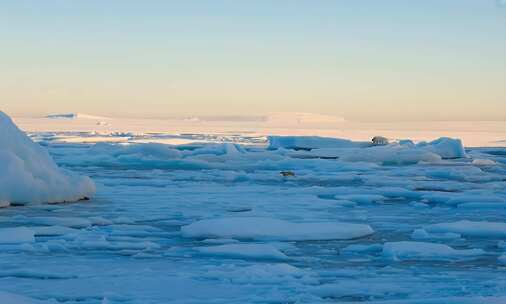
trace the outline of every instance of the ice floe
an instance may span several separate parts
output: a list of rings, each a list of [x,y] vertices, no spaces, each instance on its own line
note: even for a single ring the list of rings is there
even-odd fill
[[[275,247],[271,245],[265,244],[226,244],[226,245],[203,247],[196,249],[201,253],[207,255],[223,257],[228,258],[236,258],[268,260],[286,260],[290,258]]]
[[[403,260],[429,260],[454,261],[474,259],[486,253],[481,249],[464,249],[458,250],[443,244],[423,242],[403,241],[398,242],[388,242],[383,245],[383,256],[390,259],[402,261]]]
[[[15,228],[0,228],[0,244],[8,244],[27,243],[34,242],[35,240],[33,231],[25,227],[17,227]]]
[[[47,303],[45,304],[50,304],[52,303],[40,301],[35,299],[23,296],[2,291],[0,291],[0,303],[11,304],[42,304]]]
[[[351,239],[366,236],[371,234],[375,231],[368,225],[360,224],[329,222],[317,222],[295,223],[277,219],[254,217],[239,217],[235,218],[226,218],[202,220],[181,228],[182,235],[186,237],[197,238],[229,238],[240,239],[294,241],[317,240]]]
[[[455,222],[447,223],[442,223],[429,225],[424,227],[425,230],[432,233],[454,233],[469,237],[479,237],[506,238],[506,223],[500,222],[472,221],[463,220]]]

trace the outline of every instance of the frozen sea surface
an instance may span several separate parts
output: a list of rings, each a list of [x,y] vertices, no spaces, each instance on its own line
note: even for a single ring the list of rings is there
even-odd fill
[[[97,195],[88,201],[68,204],[31,204],[0,209],[0,303],[140,303],[420,303],[506,303],[506,148],[467,148],[467,158],[439,157],[434,148],[405,152],[415,148],[386,151],[379,147],[340,149],[268,149],[266,138],[241,134],[216,135],[206,134],[116,134],[97,140],[105,143],[76,143],[75,138],[91,138],[89,133],[31,133],[34,139],[47,148],[58,165],[92,178],[97,186]],[[139,143],[171,139],[172,145]]]

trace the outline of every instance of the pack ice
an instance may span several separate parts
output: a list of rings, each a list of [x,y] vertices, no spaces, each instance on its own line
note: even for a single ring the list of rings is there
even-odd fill
[[[97,184],[97,195],[86,204],[27,204],[20,208],[0,208],[0,303],[88,304],[239,303],[506,303],[506,149],[499,147],[464,147],[460,140],[446,137],[425,142],[378,137],[373,140],[358,141],[310,136],[275,136],[236,130],[220,133],[187,131],[153,132],[148,121],[139,123],[135,132],[117,133],[112,129],[102,134],[109,126],[90,124],[92,130],[79,130],[81,121],[91,119],[72,114],[69,119],[46,119],[41,128],[56,122],[70,129],[60,132],[41,131],[29,134],[37,146],[2,115],[1,144],[4,162],[0,168],[2,199],[12,201],[62,201],[90,195],[88,179],[56,167],[70,168],[80,175],[92,175]]]
[[[87,177],[80,176],[57,166],[51,157],[44,148],[35,143],[19,129],[7,115],[0,110],[0,202],[9,203],[38,203],[42,202],[53,203],[75,201],[92,195],[95,191],[94,183]]]

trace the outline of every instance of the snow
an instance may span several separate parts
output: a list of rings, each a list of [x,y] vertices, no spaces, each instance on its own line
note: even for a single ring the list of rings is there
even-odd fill
[[[444,261],[463,260],[477,258],[486,253],[481,249],[464,249],[460,250],[454,249],[446,245],[442,244],[422,242],[404,241],[399,242],[388,242],[383,245],[383,256],[390,259],[402,261],[403,260],[440,260]]]
[[[506,148],[474,147],[477,143],[485,145],[497,138],[504,140],[506,133],[500,123],[464,125],[440,123],[359,124],[347,121],[328,123],[328,129],[321,129],[323,118],[308,116],[285,127],[263,120],[221,121],[201,118],[197,121],[106,119],[107,125],[78,116],[73,119],[16,119],[34,142],[61,168],[69,169],[81,176],[92,176],[97,188],[96,195],[85,202],[72,204],[23,204],[1,199],[0,228],[0,296],[17,297],[36,303],[350,303],[503,303],[506,296],[505,242],[504,227],[506,215]],[[289,145],[271,149],[267,136],[290,136],[307,148],[295,150]],[[391,143],[374,147],[371,138],[383,135]],[[462,142],[447,139],[430,142],[439,137],[460,138]],[[0,176],[6,171],[0,164]],[[461,142],[467,146],[462,154]],[[287,121],[298,116],[287,115]],[[294,173],[285,177],[280,172]]]
[[[182,236],[192,238],[227,238],[240,239],[263,240],[294,241],[323,240],[353,239],[369,235],[374,232],[370,226],[361,224],[323,222],[295,223],[277,219],[254,217],[243,217],[241,218],[229,218],[211,219],[198,221],[181,228]]]
[[[87,177],[81,177],[57,166],[47,152],[40,146],[36,144],[14,125],[11,119],[4,113],[0,111],[0,163],[3,167],[0,173],[0,201],[6,201],[14,203],[53,202],[77,201],[82,198],[92,196],[95,190],[93,182]]]

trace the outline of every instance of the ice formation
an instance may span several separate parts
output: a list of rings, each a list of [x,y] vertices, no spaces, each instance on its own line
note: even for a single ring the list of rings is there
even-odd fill
[[[428,161],[433,162],[439,159],[448,159],[465,158],[467,155],[460,139],[455,139],[443,137],[428,143],[424,142],[416,144],[410,141],[401,141],[389,144],[385,138],[379,137],[375,137],[380,144],[373,142],[360,142],[344,139],[320,137],[296,136],[268,136],[269,149],[287,149],[302,150],[298,152],[302,157],[337,158],[348,161],[367,161],[391,164],[397,164],[416,163],[422,161]]]
[[[477,258],[486,253],[481,249],[464,249],[458,250],[444,244],[423,242],[403,241],[398,242],[388,242],[383,245],[383,256],[393,260],[437,260],[450,261],[467,260]]]
[[[265,244],[226,244],[224,245],[214,246],[199,248],[198,251],[203,254],[208,255],[221,257],[250,259],[269,260],[285,260],[290,259],[279,250],[273,246]]]
[[[34,232],[29,229],[25,227],[18,227],[16,228],[0,228],[0,244],[7,244],[20,243],[33,242],[35,241],[34,236]]]
[[[102,136],[98,131],[36,132],[30,136],[52,155],[60,166],[69,167],[83,175],[94,174],[100,196],[86,204],[49,205],[29,204],[24,208],[0,208],[0,303],[112,303],[323,303],[506,303],[506,225],[506,148],[464,148],[459,140],[445,138],[426,143],[404,140],[376,146],[372,143],[320,137],[272,137],[269,143],[263,135],[238,132],[217,134],[205,133],[152,133],[144,126],[142,132],[112,132]],[[78,129],[77,120],[45,119],[45,123],[66,122]],[[390,133],[376,132],[394,139]],[[0,207],[8,200],[1,198]],[[108,143],[93,144],[99,140]]]
[[[485,238],[490,237],[501,237],[506,238],[506,223],[498,222],[484,222],[486,221],[477,222],[465,220],[449,223],[442,223],[429,225],[425,227],[425,230],[432,233],[454,233],[462,235],[468,237],[481,237]]]
[[[4,113],[0,111],[0,201],[15,203],[45,202],[52,203],[75,201],[93,195],[95,188],[94,183],[87,177],[81,177],[67,170],[58,167],[43,147],[36,144],[20,130],[16,127],[12,120]]]
[[[269,149],[274,149],[282,148],[289,149],[297,149],[306,150],[326,148],[356,148],[372,146],[372,142],[356,142],[349,140],[345,139],[331,138],[315,136],[268,136],[269,145]]]
[[[181,228],[182,235],[186,237],[201,238],[233,238],[242,239],[265,240],[298,241],[351,239],[369,235],[374,232],[371,226],[360,224],[325,222],[295,223],[276,219],[255,217],[250,217],[246,218],[226,218],[202,220]]]

